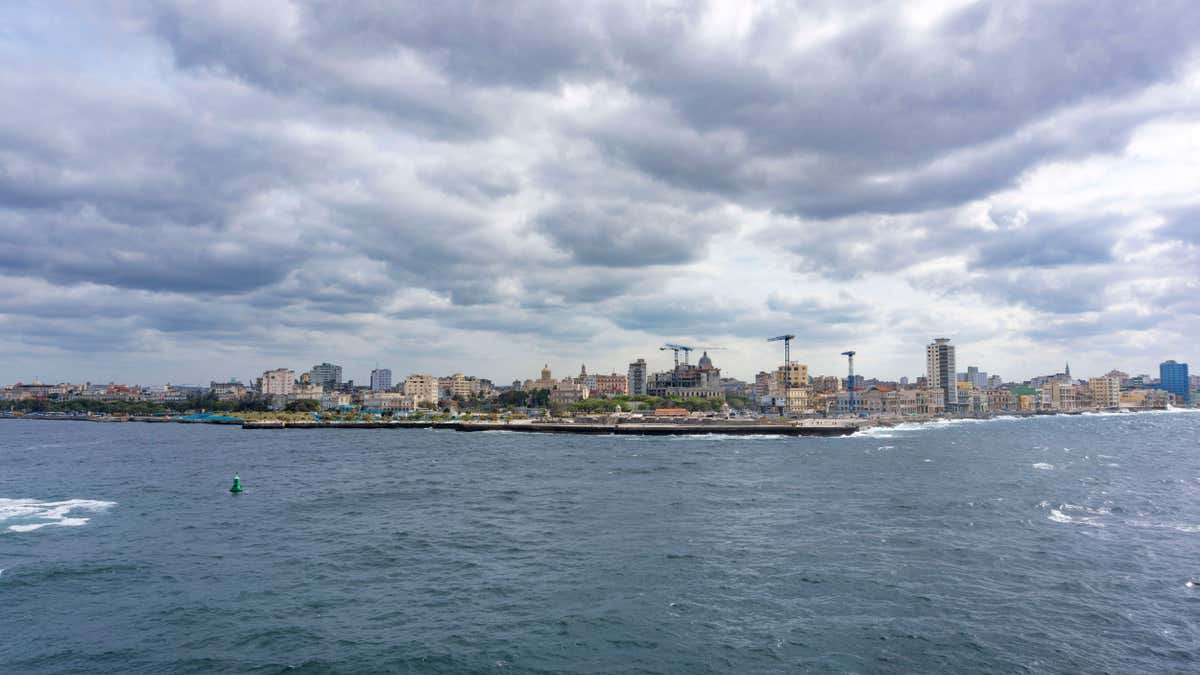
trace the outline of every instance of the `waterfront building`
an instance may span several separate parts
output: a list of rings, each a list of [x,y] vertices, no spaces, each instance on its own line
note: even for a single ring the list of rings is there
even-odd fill
[[[379,412],[391,411],[396,412],[409,412],[415,410],[417,406],[416,396],[398,392],[369,392],[364,396],[362,404],[364,410]]]
[[[415,404],[426,403],[436,404],[438,401],[438,379],[432,375],[414,374],[408,377],[404,384],[404,389],[403,393],[413,397]]]
[[[373,369],[370,375],[370,390],[373,392],[382,392],[392,389],[392,373],[390,369]]]
[[[310,372],[311,382],[325,389],[336,390],[340,388],[342,381],[342,366],[331,364],[326,362],[313,366]]]
[[[353,397],[349,394],[340,392],[327,392],[322,394],[319,400],[321,409],[324,410],[337,410],[351,405]]]
[[[1088,382],[1088,388],[1093,406],[1104,408],[1117,408],[1120,404],[1120,380],[1116,377],[1103,376],[1090,378]]]
[[[958,401],[957,396],[955,361],[955,348],[947,338],[936,338],[933,343],[927,345],[927,375],[929,386],[942,390],[944,395],[944,404],[947,409],[954,409]]]
[[[1177,400],[1183,403],[1190,403],[1191,399],[1190,383],[1188,373],[1188,363],[1178,363],[1172,359],[1160,364],[1160,383],[1159,388],[1174,394]]]
[[[1062,382],[1056,379],[1045,383],[1040,388],[1039,409],[1049,411],[1064,412],[1079,409],[1079,395],[1078,388],[1074,385]]]
[[[279,368],[279,369],[264,371],[260,380],[260,393],[266,396],[286,396],[291,394],[296,384],[294,371],[286,368]]]
[[[913,389],[898,390],[890,387],[874,386],[859,392],[854,392],[854,405],[851,409],[850,391],[840,391],[833,395],[831,412],[841,415],[856,415],[896,417],[937,415],[944,411],[944,394],[941,390]]]
[[[648,380],[649,373],[646,361],[642,358],[639,358],[635,361],[630,363],[628,367],[628,391],[630,395],[643,395],[647,394]]]
[[[1120,405],[1124,408],[1162,409],[1176,402],[1176,396],[1164,389],[1132,389],[1120,391]]]
[[[1017,399],[1011,391],[997,388],[988,388],[984,393],[987,401],[986,404],[988,410],[996,411],[1009,410],[1015,410],[1017,403]]]

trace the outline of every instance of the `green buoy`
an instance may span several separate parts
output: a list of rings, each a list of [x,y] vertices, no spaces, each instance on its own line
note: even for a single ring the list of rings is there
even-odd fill
[[[230,491],[232,493],[239,493],[243,491],[242,486],[240,482],[240,478],[236,473]]]

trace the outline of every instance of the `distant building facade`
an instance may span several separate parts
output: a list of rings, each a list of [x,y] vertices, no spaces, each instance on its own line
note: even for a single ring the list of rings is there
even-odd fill
[[[264,371],[260,381],[260,393],[266,396],[286,396],[292,393],[296,383],[295,378],[295,373],[292,369],[281,368],[279,369]]]
[[[933,343],[927,345],[927,375],[929,386],[944,391],[944,404],[947,409],[952,409],[958,402],[957,393],[955,363],[955,348],[947,338],[936,338]]]
[[[647,395],[648,379],[649,373],[646,361],[642,358],[639,358],[635,361],[630,363],[628,367],[627,382],[628,393],[631,395]]]
[[[1089,378],[1088,387],[1091,398],[1092,406],[1103,408],[1115,408],[1120,406],[1120,378],[1105,376]]]
[[[373,392],[381,392],[390,390],[392,387],[392,373],[390,369],[373,369],[370,375],[370,390]]]
[[[313,366],[310,372],[311,380],[313,384],[320,386],[324,389],[335,390],[341,386],[342,380],[342,367],[338,365],[327,363],[323,363]]]
[[[408,377],[404,384],[404,394],[412,396],[415,404],[426,403],[436,404],[438,402],[439,386],[438,378],[431,375],[413,374]]]
[[[1191,392],[1188,371],[1188,363],[1178,363],[1172,359],[1160,364],[1160,388],[1175,395],[1177,402],[1191,403]]]

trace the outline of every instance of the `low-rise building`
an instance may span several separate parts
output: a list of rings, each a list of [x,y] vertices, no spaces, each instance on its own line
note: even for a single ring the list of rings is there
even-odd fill
[[[553,386],[550,390],[549,400],[551,403],[564,404],[569,404],[590,398],[590,392],[587,386],[569,379],[566,379]]]
[[[629,394],[628,377],[617,373],[613,373],[609,375],[601,375],[599,374],[591,376],[594,380],[594,385],[592,388],[592,394],[600,396],[613,396]]]
[[[246,387],[240,383],[236,382],[214,382],[210,382],[209,391],[218,401],[235,401],[245,398],[249,393]]]
[[[341,392],[326,392],[321,395],[320,399],[320,406],[322,410],[335,410],[351,406],[352,402],[352,394]]]
[[[408,412],[416,409],[417,403],[415,396],[397,392],[371,392],[364,396],[362,405],[365,410],[383,412],[387,411],[398,412]]]

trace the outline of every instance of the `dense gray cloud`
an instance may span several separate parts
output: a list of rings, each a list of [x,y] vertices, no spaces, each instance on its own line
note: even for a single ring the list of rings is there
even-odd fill
[[[669,339],[728,344],[721,357],[744,377],[776,354],[762,339],[785,331],[800,334],[814,366],[841,367],[835,347],[853,342],[883,375],[916,374],[923,340],[943,332],[980,349],[1039,340],[1109,358],[1157,359],[1130,335],[1144,331],[1166,350],[1182,348],[1199,327],[1194,301],[1200,257],[1200,198],[1175,178],[1197,169],[1186,148],[1170,142],[1200,128],[1200,54],[1193,45],[1200,18],[1189,3],[990,2],[670,3],[519,3],[130,2],[112,6],[6,5],[0,11],[0,84],[10,105],[0,108],[0,276],[11,290],[0,302],[0,380],[82,376],[98,354],[133,380],[204,379],[206,357],[248,374],[281,362],[339,359],[360,370],[381,359],[402,370],[469,370],[501,380],[527,375],[546,358],[603,359],[617,366]]]

